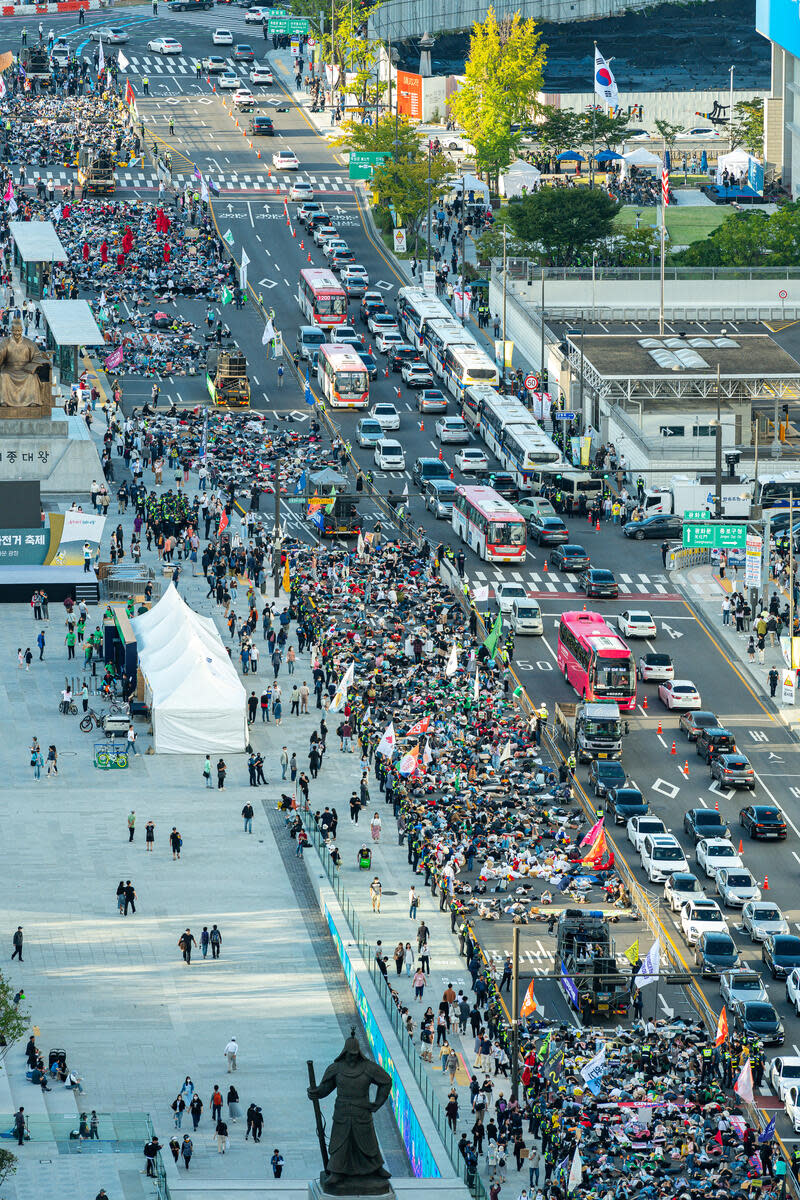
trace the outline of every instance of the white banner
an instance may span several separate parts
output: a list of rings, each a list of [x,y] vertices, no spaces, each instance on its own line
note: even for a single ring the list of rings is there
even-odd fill
[[[746,538],[745,563],[745,588],[759,588],[761,581],[761,573],[763,540],[761,536],[749,533]]]
[[[407,241],[406,230],[403,228],[396,228],[393,232],[393,239],[394,251],[397,253],[407,253]]]

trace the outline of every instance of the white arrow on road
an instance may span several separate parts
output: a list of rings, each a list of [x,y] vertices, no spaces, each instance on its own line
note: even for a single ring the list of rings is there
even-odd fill
[[[672,628],[672,627],[662,620],[661,627],[671,638],[676,639],[681,637],[684,635],[679,631]]]

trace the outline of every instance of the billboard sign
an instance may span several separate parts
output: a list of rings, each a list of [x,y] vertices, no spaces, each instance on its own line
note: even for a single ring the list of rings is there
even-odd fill
[[[415,120],[420,120],[422,115],[422,77],[417,74],[398,70],[396,74],[397,104],[397,109],[400,114]]]
[[[57,566],[82,565],[84,561],[84,544],[88,542],[93,555],[101,539],[106,517],[71,510],[64,514],[50,512],[46,514],[47,522],[37,527],[0,529],[0,566],[39,565]]]
[[[800,57],[800,9],[796,0],[756,0],[756,30],[770,40],[796,57]]]

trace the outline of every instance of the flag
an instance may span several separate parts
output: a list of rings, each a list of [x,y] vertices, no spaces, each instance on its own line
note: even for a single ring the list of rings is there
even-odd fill
[[[426,716],[421,720],[415,723],[407,732],[405,736],[407,737],[418,736],[427,732],[430,724],[430,716]]]
[[[582,846],[585,845],[592,845],[595,841],[603,827],[604,823],[604,818],[601,816],[583,837],[579,844]]]
[[[193,175],[196,180],[200,181],[202,177],[202,174],[198,165],[194,165]]]
[[[458,668],[458,655],[456,643],[454,641],[451,651],[451,653],[446,666],[445,674],[447,678],[452,677],[456,672]]]
[[[275,338],[275,331],[273,322],[271,318],[268,318],[261,338],[262,345],[266,345]]]
[[[390,722],[383,734],[381,739],[377,747],[376,753],[380,754],[387,757],[391,757],[394,751],[396,739],[393,723]]]
[[[232,302],[233,298],[233,293],[227,286],[223,286],[221,297],[221,304],[224,306]]]
[[[232,232],[229,228],[223,236],[223,238],[229,246],[233,245],[235,240],[234,236]]]
[[[135,104],[135,93],[129,80],[126,81],[125,99],[125,103],[129,108]]]
[[[250,260],[243,246],[241,252],[240,277],[240,286],[244,291],[247,286],[247,268],[250,262]]]
[[[0,98],[4,98],[7,91],[4,79],[0,75]]]
[[[669,172],[665,165],[661,173],[662,197],[662,202],[665,207],[669,205]]]
[[[61,219],[62,214],[62,210],[60,204],[56,204],[51,212],[51,220],[56,223]],[[2,96],[2,91],[0,88],[0,96]],[[2,83],[2,79],[0,79],[0,84]]]
[[[489,585],[483,585],[474,588],[472,594],[473,601],[475,604],[488,602],[489,596]]]
[[[354,662],[351,662],[344,674],[338,686],[330,705],[331,711],[339,711],[343,706],[346,701],[347,693],[349,687],[352,683],[354,678]]]
[[[129,61],[122,51],[120,49],[117,53],[117,60],[119,68],[123,71],[127,69],[129,65]]]
[[[202,439],[200,454],[201,459],[204,460],[207,458],[208,442],[208,409],[206,409],[204,415]]]
[[[104,361],[105,370],[117,370],[123,361],[123,347],[121,344],[117,349],[107,356]]]
[[[294,495],[299,495],[306,489],[306,471],[304,469],[295,486],[294,491]]]
[[[604,829],[601,827],[595,840],[589,848],[584,856],[580,861],[583,865],[588,866],[596,865],[604,861],[608,856],[608,846]]]
[[[715,1045],[719,1046],[725,1043],[728,1037],[729,1032],[725,1005],[723,1005],[718,1020],[715,1041]]]
[[[314,406],[314,396],[310,384],[308,366],[306,369],[304,398],[306,403],[310,406]]]
[[[3,201],[7,203],[13,199],[13,185],[10,177],[3,195]]]
[[[624,953],[625,958],[630,962],[632,966],[635,966],[639,959],[639,939],[637,938],[634,942]]]
[[[204,204],[209,202],[209,190],[208,185],[205,179],[201,179],[201,200]]]
[[[581,1075],[590,1091],[595,1095],[599,1094],[602,1084],[602,1077],[605,1072],[606,1066],[606,1048],[605,1044],[600,1051],[587,1063],[581,1068]]]
[[[473,692],[473,700],[476,704],[479,699],[480,687],[479,678],[479,674],[476,668],[474,681]]]
[[[607,105],[614,106],[618,104],[619,96],[616,81],[608,63],[595,45],[594,91]]]
[[[424,767],[427,767],[433,758],[429,743],[426,741],[425,747],[423,751],[422,759]]]
[[[496,653],[499,640],[502,629],[502,613],[498,612],[497,616],[490,632],[486,639],[484,640],[483,645],[487,651],[489,658],[493,659]]]
[[[744,1102],[752,1104],[754,1100],[753,1081],[752,1071],[749,1058],[747,1057],[734,1085],[734,1091]]]
[[[218,534],[220,537],[229,523],[229,519],[226,511],[223,508],[220,518],[218,530]]]
[[[533,1014],[537,1010],[537,1005],[534,994],[534,981],[531,979],[522,1004],[520,1012],[521,1017],[526,1017]]]
[[[655,941],[642,962],[639,970],[635,978],[635,986],[640,989],[655,981],[659,978],[660,955],[660,945],[659,941]]]
[[[97,71],[98,78],[101,75],[105,68],[105,59],[102,41],[102,37],[100,35],[98,52]]]
[[[416,768],[419,754],[419,744],[417,743],[413,748],[402,757],[399,767],[400,775],[410,776]]]
[[[576,1147],[570,1168],[567,1184],[567,1193],[571,1192],[580,1186],[583,1177],[582,1164],[578,1148]]]
[[[543,1061],[548,1057],[550,1044],[552,1035],[552,1031],[549,1030],[544,1040],[537,1053],[537,1058],[539,1062]]]
[[[768,1124],[758,1137],[758,1142],[761,1144],[765,1144],[772,1141],[775,1135],[775,1116],[773,1115],[770,1119]]]
[[[282,587],[285,592],[290,593],[290,570],[288,557],[287,556],[282,581]]]

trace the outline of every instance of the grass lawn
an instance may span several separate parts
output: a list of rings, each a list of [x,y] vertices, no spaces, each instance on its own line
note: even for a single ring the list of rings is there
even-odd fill
[[[731,212],[730,206],[718,206],[669,206],[667,213],[667,228],[671,241],[677,245],[686,245],[703,238],[720,225]],[[659,210],[653,207],[638,209],[633,206],[625,206],[616,218],[616,224],[635,227],[637,211],[641,213],[640,226],[657,224]]]

